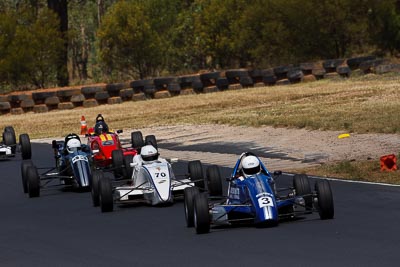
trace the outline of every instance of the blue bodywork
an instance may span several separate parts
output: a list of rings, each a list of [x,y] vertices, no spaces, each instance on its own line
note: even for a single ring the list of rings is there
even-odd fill
[[[91,186],[92,176],[91,167],[91,163],[90,163],[92,155],[91,151],[88,146],[82,144],[82,148],[69,151],[64,149],[64,142],[57,142],[57,146],[55,147],[56,159],[56,167],[59,172],[57,176],[63,183],[72,185],[79,188],[88,188]]]
[[[245,178],[241,175],[240,164],[244,154],[238,159],[230,179],[227,198],[224,203],[212,205],[211,211],[212,217],[212,222],[218,224],[223,224],[237,222],[251,222],[257,224],[269,223],[276,224],[281,217],[294,215],[296,209],[302,208],[301,206],[304,201],[303,197],[295,196],[292,194],[283,198],[277,196],[275,189],[275,182],[271,174],[260,160],[261,172],[252,176]],[[238,179],[238,176],[243,177]]]

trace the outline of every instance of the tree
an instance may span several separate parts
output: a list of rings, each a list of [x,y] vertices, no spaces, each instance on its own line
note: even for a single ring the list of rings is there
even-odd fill
[[[54,70],[54,66],[58,59],[57,53],[62,47],[62,40],[58,30],[58,22],[54,13],[45,9],[41,10],[36,18],[32,18],[33,14],[29,9],[24,12],[21,8],[18,12],[10,12],[1,16],[0,23],[0,32],[6,33],[1,35],[0,40],[0,55],[2,59],[0,61],[0,77],[3,82],[11,84],[16,87],[25,87],[30,84],[34,85],[37,88],[43,88],[50,85],[54,85],[56,74]]]
[[[143,6],[139,2],[133,1],[122,1],[115,4],[104,17],[100,28],[98,32],[98,37],[101,44],[100,58],[106,68],[108,75],[119,71],[119,74],[125,74],[132,78],[138,77],[142,78],[155,75],[157,70],[163,69],[163,57],[162,53],[163,49],[163,44],[158,34],[152,29],[150,18],[145,14]]]
[[[369,30],[371,33],[374,42],[381,51],[382,55],[383,53],[388,52],[392,55],[394,55],[400,51],[400,1],[396,0],[390,0],[384,1],[378,3],[374,2],[371,3],[368,10],[369,16]]]
[[[54,11],[58,15],[59,21],[59,31],[61,35],[64,40],[64,49],[59,52],[59,56],[56,68],[57,70],[57,80],[59,86],[66,86],[69,84],[68,67],[68,33],[67,35],[68,27],[68,0],[48,0],[48,8]]]

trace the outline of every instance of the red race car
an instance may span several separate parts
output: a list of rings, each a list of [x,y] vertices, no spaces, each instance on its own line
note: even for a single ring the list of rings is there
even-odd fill
[[[118,134],[122,133],[122,130],[110,131],[101,114],[99,114],[96,119],[95,127],[89,128],[87,136],[88,138],[88,145],[91,149],[94,155],[93,158],[95,166],[100,168],[111,167],[116,167],[122,162],[132,162],[132,158],[137,154],[141,147],[147,144],[151,144],[157,148],[157,143],[154,135],[147,135],[144,141],[141,131],[136,131],[131,133],[131,143],[124,147],[121,142]]]

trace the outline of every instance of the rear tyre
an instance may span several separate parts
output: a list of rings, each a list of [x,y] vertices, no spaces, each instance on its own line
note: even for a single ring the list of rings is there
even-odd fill
[[[147,135],[145,138],[145,145],[151,145],[157,149],[158,151],[158,146],[157,141],[155,135]]]
[[[4,132],[11,132],[13,137],[13,140],[15,140],[14,143],[16,143],[16,136],[14,128],[11,126],[7,126],[4,128]],[[13,148],[12,146],[12,153],[15,154],[16,149],[15,145]]]
[[[202,163],[201,165],[201,161],[197,160],[193,161],[190,161],[188,164],[188,170],[190,178],[194,183],[195,185],[196,186],[202,189],[205,189],[204,177]]]
[[[124,167],[123,169],[124,161],[124,156],[122,150],[113,150],[112,153],[112,160],[114,171],[115,176],[118,177],[124,177],[125,171]]]
[[[21,164],[21,173],[23,188],[24,193],[28,193],[27,176],[27,171],[28,167],[33,166],[33,162],[30,160],[23,160]]]
[[[184,189],[184,203],[185,215],[186,223],[187,227],[193,227],[194,225],[194,199],[199,193],[199,189],[196,187],[189,187]]]
[[[209,213],[208,200],[206,194],[202,193],[204,194],[199,194],[195,196],[194,201],[194,225],[197,234],[201,234],[208,233],[210,230],[210,217]]]
[[[208,167],[206,173],[209,195],[212,196],[222,196],[222,181],[219,167],[215,165]]]
[[[12,132],[15,137],[15,131],[13,127],[11,126],[7,126],[4,128],[4,132]]]
[[[108,178],[104,177],[104,178],[99,180],[99,202],[101,209],[102,212],[109,212],[113,211],[113,199],[112,186],[110,181]]]
[[[16,148],[16,139],[15,134],[9,131],[5,131],[4,133],[3,131],[3,140],[5,145],[11,147],[12,154],[15,154]]]
[[[136,131],[131,133],[131,143],[132,147],[138,150],[140,150],[141,147],[144,146],[143,136],[141,132],[140,131]]]
[[[33,166],[28,166],[27,169],[26,173],[27,175],[27,189],[29,197],[31,198],[40,196],[40,179],[36,167],[32,165]]]
[[[31,144],[30,139],[28,134],[21,134],[19,137],[20,148],[21,148],[22,159],[31,159],[32,154],[31,149]]]
[[[126,155],[124,158],[124,166],[126,174],[126,179],[131,179],[132,177],[133,171],[133,167],[129,166],[131,165],[129,164],[133,162],[133,156],[131,155]]]
[[[313,202],[311,187],[308,176],[304,174],[296,174],[293,179],[293,185],[296,191],[296,195],[299,196],[303,196],[303,197],[305,201],[305,207],[307,211],[311,211],[312,209],[312,200]]]
[[[100,205],[99,194],[99,181],[103,179],[105,179],[104,176],[103,172],[97,170],[93,172],[92,177],[91,198],[92,197],[93,206],[96,207]]]
[[[334,216],[334,208],[333,197],[330,185],[328,181],[326,180],[320,180],[315,183],[315,189],[317,194],[318,204],[318,211],[321,219],[323,220],[328,219],[332,219]]]

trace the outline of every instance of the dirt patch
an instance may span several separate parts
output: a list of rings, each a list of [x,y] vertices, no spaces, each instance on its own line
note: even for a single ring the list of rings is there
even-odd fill
[[[245,127],[237,127],[221,125],[203,125],[199,126],[189,125],[183,125],[179,126],[167,126],[146,128],[140,129],[144,134],[155,134],[160,141],[167,144],[169,143],[181,146],[200,145],[208,146],[219,143],[224,144],[231,144],[238,143],[242,144],[243,151],[240,150],[235,153],[240,156],[241,152],[255,150],[269,152],[273,151],[278,152],[287,157],[298,159],[305,163],[310,162],[321,163],[345,160],[361,160],[376,159],[383,155],[390,154],[398,154],[400,150],[400,135],[392,134],[354,134],[350,133],[350,137],[340,139],[338,136],[346,132],[334,131],[313,131],[302,129],[295,129],[264,127],[259,128]],[[209,147],[209,151],[212,151],[212,147]]]
[[[259,128],[247,127],[238,127],[222,125],[181,125],[177,126],[161,126],[137,129],[125,129],[120,138],[129,141],[131,132],[139,130],[145,135],[154,134],[160,143],[160,152],[165,157],[177,157],[183,160],[199,159],[207,163],[231,166],[242,152],[253,151],[263,159],[271,168],[285,170],[306,167],[323,163],[346,160],[358,160],[379,159],[380,156],[390,154],[398,154],[400,150],[400,135],[392,134],[354,134],[350,133],[350,137],[339,139],[339,135],[345,133],[340,131],[312,131],[304,129],[295,129],[264,127]],[[51,139],[40,139],[48,143]],[[228,147],[232,149],[225,150]]]

